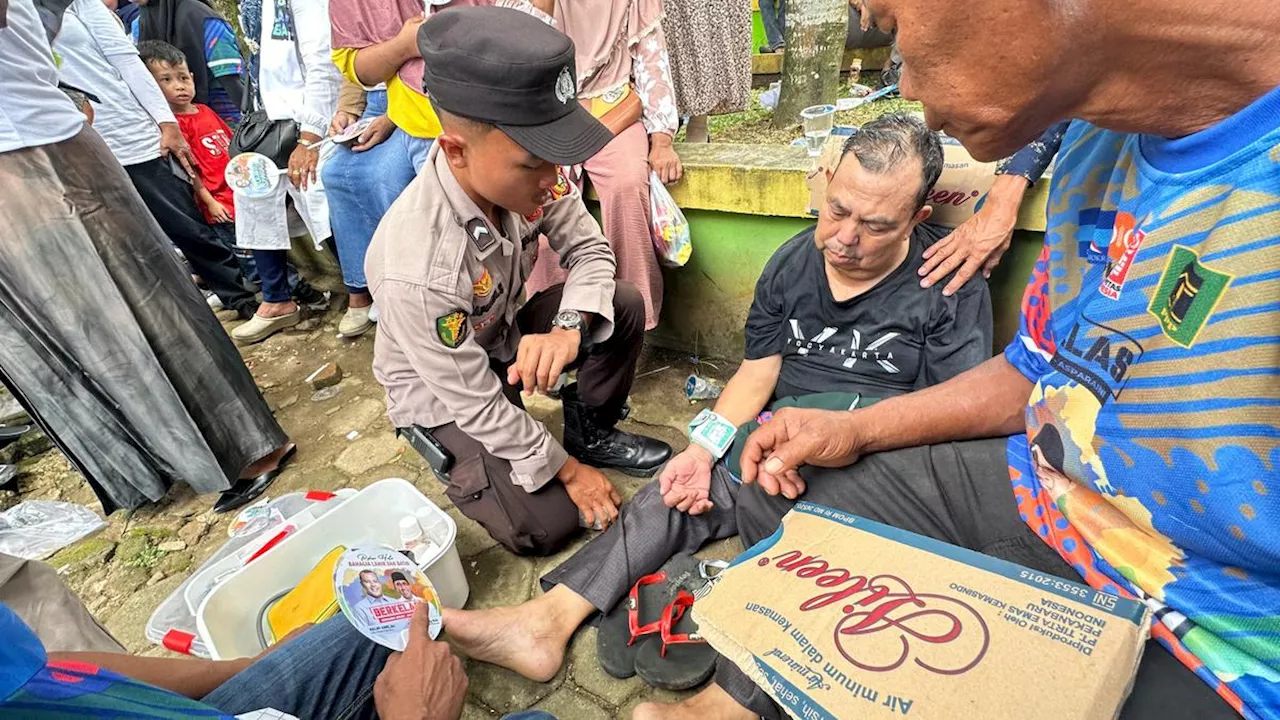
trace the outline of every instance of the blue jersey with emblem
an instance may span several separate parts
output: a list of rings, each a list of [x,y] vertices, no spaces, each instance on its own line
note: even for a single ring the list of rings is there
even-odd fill
[[[1280,717],[1280,88],[1224,121],[1200,133],[1174,140],[1110,132],[1076,121],[1065,139],[1053,180],[1045,245],[1024,297],[1020,331],[1004,354],[1034,385],[1027,411],[1027,433],[1009,440],[1010,473],[1021,516],[1096,588],[1138,596],[1154,610],[1152,634],[1245,717]]]

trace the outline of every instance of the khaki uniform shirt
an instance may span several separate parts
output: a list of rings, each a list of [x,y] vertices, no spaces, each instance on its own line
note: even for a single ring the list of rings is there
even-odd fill
[[[576,190],[562,180],[549,203],[528,218],[500,209],[501,227],[495,227],[459,186],[443,154],[434,146],[419,175],[388,210],[374,236],[365,261],[369,288],[380,309],[373,364],[374,375],[387,391],[388,415],[397,428],[417,424],[428,428],[453,423],[497,457],[510,461],[513,482],[532,492],[553,478],[567,459],[567,453],[544,426],[505,398],[501,379],[490,368],[490,358],[505,363],[514,359],[521,335],[514,319],[522,303],[523,287],[537,256],[539,236],[544,233],[569,273],[560,307],[596,315],[590,333],[596,343],[612,334],[616,262],[610,246]]]

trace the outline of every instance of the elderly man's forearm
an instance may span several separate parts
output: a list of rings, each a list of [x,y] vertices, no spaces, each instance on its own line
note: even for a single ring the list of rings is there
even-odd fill
[[[862,454],[939,443],[1010,435],[1025,430],[1025,411],[1032,384],[1017,370],[1001,354],[966,372],[936,386],[886,400],[855,413],[859,416],[858,429],[866,436],[862,444]]]
[[[131,679],[163,688],[192,699],[202,698],[251,664],[254,659],[248,658],[226,661],[217,661],[194,658],[163,658],[141,657],[120,653],[82,652],[51,652],[47,655],[51,661],[65,661],[89,663],[115,672]]]

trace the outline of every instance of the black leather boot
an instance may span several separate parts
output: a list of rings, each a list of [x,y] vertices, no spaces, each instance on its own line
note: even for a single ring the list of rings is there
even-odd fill
[[[565,423],[564,432],[564,446],[568,453],[582,463],[599,468],[613,468],[633,477],[650,477],[672,456],[672,448],[663,441],[614,429],[622,409],[590,408],[579,399],[576,383],[564,387],[561,392]]]

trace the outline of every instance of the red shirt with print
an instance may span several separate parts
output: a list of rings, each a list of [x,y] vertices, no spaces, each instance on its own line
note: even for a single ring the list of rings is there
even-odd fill
[[[234,198],[232,189],[227,185],[224,173],[229,160],[229,145],[232,135],[231,131],[224,121],[209,107],[195,103],[196,112],[189,114],[175,114],[181,133],[191,147],[203,184],[217,201],[227,208],[234,218]],[[207,222],[214,223],[204,204],[196,200]]]

